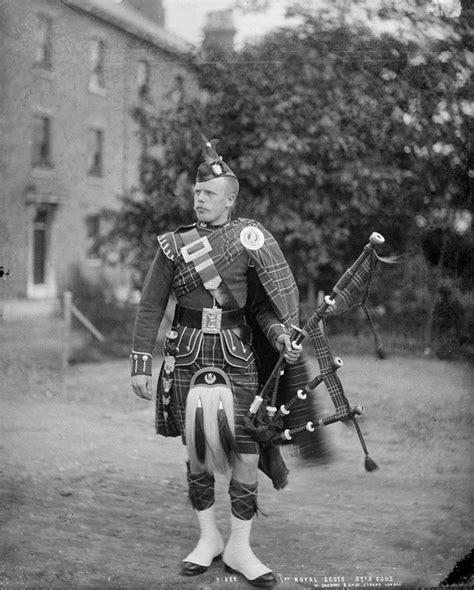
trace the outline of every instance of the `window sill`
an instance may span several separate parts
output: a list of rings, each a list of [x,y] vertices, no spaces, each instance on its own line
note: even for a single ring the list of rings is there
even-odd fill
[[[32,299],[48,299],[55,298],[57,294],[57,290],[56,286],[53,282],[49,282],[44,284],[35,284],[29,279],[27,286],[27,298]]]
[[[45,79],[52,80],[56,79],[56,73],[51,70],[49,70],[39,65],[35,65],[37,66],[33,66],[32,70],[34,74]]]
[[[142,86],[138,88],[137,95],[138,99],[144,101],[149,101],[151,93],[148,85],[144,86]]]
[[[89,84],[88,89],[90,93],[98,96],[105,97],[107,96],[107,92],[105,88],[101,87],[91,84]]]
[[[87,182],[91,184],[102,184],[104,181],[104,175],[100,176],[88,175],[87,178]]]
[[[41,167],[37,166],[39,167],[33,167],[30,172],[30,176],[40,178],[51,177],[54,173],[54,168],[53,166],[49,167]]]
[[[87,258],[84,263],[85,265],[86,266],[90,268],[100,268],[102,265],[102,260],[99,258]]]

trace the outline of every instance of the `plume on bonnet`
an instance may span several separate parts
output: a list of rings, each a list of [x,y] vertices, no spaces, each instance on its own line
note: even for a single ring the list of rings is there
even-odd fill
[[[218,139],[213,139],[209,140],[203,135],[201,135],[204,144],[202,154],[204,160],[197,170],[196,182],[204,182],[219,177],[236,177],[236,176],[229,166],[224,162],[222,157],[217,152],[216,147],[219,141]]]

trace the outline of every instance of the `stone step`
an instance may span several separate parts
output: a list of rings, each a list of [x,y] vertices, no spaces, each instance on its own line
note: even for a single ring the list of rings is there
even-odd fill
[[[58,298],[52,299],[37,300],[27,299],[16,299],[0,301],[0,321],[6,322],[17,321],[28,318],[30,319],[43,317],[47,317],[59,314],[60,310],[60,303]]]

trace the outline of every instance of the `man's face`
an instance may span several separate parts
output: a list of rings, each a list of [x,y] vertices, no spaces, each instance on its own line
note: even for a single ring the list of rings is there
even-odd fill
[[[198,221],[214,225],[219,225],[225,223],[228,218],[228,213],[235,200],[235,196],[231,191],[225,177],[219,177],[203,182],[196,182],[194,192],[194,209],[197,215]]]

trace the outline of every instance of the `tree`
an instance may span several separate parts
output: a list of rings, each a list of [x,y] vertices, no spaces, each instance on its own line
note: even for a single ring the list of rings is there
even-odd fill
[[[467,91],[473,56],[466,47],[467,29],[463,22],[430,14],[422,7],[401,13],[387,10],[377,13],[379,33],[335,12],[319,12],[301,6],[292,9],[300,24],[282,29],[232,55],[215,53],[197,67],[202,94],[159,114],[142,108],[136,110],[144,147],[141,163],[141,197],[127,196],[115,226],[115,235],[125,239],[134,264],[144,270],[154,249],[150,247],[155,235],[177,224],[192,221],[190,200],[194,175],[199,159],[201,132],[221,140],[220,149],[240,179],[239,214],[261,219],[282,245],[302,291],[307,294],[315,283],[326,291],[375,229],[384,234],[394,251],[422,250],[428,232],[437,227],[462,237],[459,219],[469,222],[473,207],[469,197],[468,148],[468,122],[474,111]],[[395,15],[402,19],[395,36],[389,31]]]

